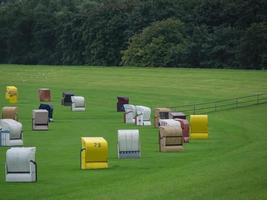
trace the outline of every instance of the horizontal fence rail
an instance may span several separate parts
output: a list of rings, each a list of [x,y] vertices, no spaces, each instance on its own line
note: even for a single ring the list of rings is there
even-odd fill
[[[256,94],[252,95],[239,97],[235,98],[222,100],[204,103],[202,103],[186,105],[179,106],[169,107],[171,110],[185,113],[186,115],[197,114],[204,114],[226,110],[235,109],[256,105],[267,103],[267,93],[259,93],[261,94]]]

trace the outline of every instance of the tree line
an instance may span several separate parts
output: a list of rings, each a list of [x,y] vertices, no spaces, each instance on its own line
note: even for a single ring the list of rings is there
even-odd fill
[[[267,17],[267,0],[0,0],[0,63],[37,64],[117,66],[194,67],[227,68],[262,69],[267,67]]]

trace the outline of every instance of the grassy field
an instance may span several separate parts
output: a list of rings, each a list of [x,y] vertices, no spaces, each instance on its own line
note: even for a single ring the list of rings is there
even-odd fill
[[[6,183],[4,173],[5,153],[8,148],[0,147],[0,199],[32,199],[36,200],[73,199],[97,199],[101,200],[110,199],[192,199],[267,199],[267,104],[234,110],[213,113],[209,115],[209,139],[204,141],[192,141],[185,145],[185,151],[181,153],[158,153],[158,131],[153,127],[139,127],[123,124],[122,113],[116,113],[116,97],[122,95],[129,96],[131,104],[144,105],[154,108],[160,106],[174,106],[229,98],[267,91],[267,71],[219,70],[194,69],[132,68],[78,67],[56,66],[34,66],[0,65],[0,88],[1,94],[0,103],[1,107],[9,104],[4,99],[5,85],[16,85],[19,90],[19,116],[24,128],[24,146],[37,146],[38,183]],[[109,142],[109,168],[105,170],[80,170],[79,166],[80,136],[102,136]],[[37,95],[37,88],[46,87],[52,89],[52,102],[54,106],[54,122],[50,124],[48,132],[31,131],[31,111],[39,106]],[[116,148],[117,138],[117,130],[123,128],[138,128],[141,134],[142,158],[137,160],[118,160]],[[85,96],[87,105],[87,112],[79,113],[71,112],[69,107],[60,106],[62,91],[72,91],[77,95]]]

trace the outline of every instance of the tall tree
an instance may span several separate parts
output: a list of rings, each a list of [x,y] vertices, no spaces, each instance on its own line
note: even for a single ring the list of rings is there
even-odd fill
[[[168,19],[153,23],[152,22],[151,26],[146,27],[141,33],[133,36],[130,40],[128,49],[122,52],[123,54],[122,61],[124,65],[129,65],[152,66],[179,66],[184,64],[184,58],[185,52],[187,45],[187,39],[185,33],[184,24],[180,20],[172,19]]]
[[[265,22],[261,22],[259,23],[254,23],[247,29],[245,33],[241,39],[240,52],[240,59],[241,65],[245,68],[253,69],[257,69],[266,68],[267,64],[267,23]]]

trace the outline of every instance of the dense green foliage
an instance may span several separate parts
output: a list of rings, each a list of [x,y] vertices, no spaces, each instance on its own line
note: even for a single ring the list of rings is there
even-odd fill
[[[177,67],[181,66],[196,67],[225,67],[259,69],[266,68],[267,46],[267,22],[267,16],[266,12],[267,4],[266,0],[157,0],[21,0],[0,0],[0,63],[57,64],[118,65],[159,66],[168,66]],[[168,25],[169,19],[173,20],[171,27],[177,23],[183,25],[172,30]],[[168,34],[176,34],[177,41],[173,40],[168,41]],[[136,54],[137,49],[143,49],[142,55]],[[155,39],[152,31],[159,31]],[[144,38],[151,37],[145,42],[141,42]],[[162,26],[157,28],[154,26]]]
[[[184,64],[183,60],[185,56],[187,43],[186,36],[183,24],[179,21],[174,19],[167,19],[167,20],[156,22],[150,26],[144,29],[142,33],[134,35],[127,50],[126,49],[123,53],[122,61],[124,65],[154,66],[177,66],[177,64]]]
[[[174,153],[158,153],[158,130],[152,126],[142,127],[123,123],[123,113],[116,112],[116,97],[122,95],[129,96],[131,104],[150,106],[152,110],[156,107],[173,106],[218,100],[267,91],[267,72],[251,70],[204,69],[136,68],[101,67],[0,65],[1,76],[0,87],[1,94],[0,103],[2,107],[10,104],[4,99],[4,91],[7,84],[18,86],[19,96],[18,107],[20,120],[23,124],[24,136],[24,146],[37,146],[36,159],[38,166],[38,183],[6,183],[4,172],[5,154],[8,147],[0,147],[0,189],[1,199],[12,200],[91,200],[178,200],[237,200],[252,199],[262,200],[267,199],[266,185],[267,181],[266,171],[267,161],[267,136],[266,132],[267,110],[266,104],[209,114],[209,139],[201,141],[192,140],[184,146],[184,152]],[[81,145],[80,136],[102,136],[109,142],[109,169],[99,170],[80,170],[79,157]],[[37,91],[39,87],[47,87],[51,89],[54,109],[54,122],[50,123],[48,131],[32,131],[31,123],[31,112],[39,106]],[[140,130],[141,147],[142,155],[140,159],[117,160],[117,129],[133,129]],[[77,95],[85,96],[86,102],[86,112],[71,112],[70,107],[60,106],[60,101],[63,91],[72,91]]]

